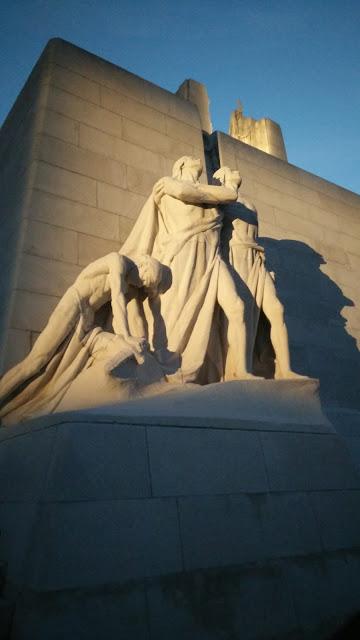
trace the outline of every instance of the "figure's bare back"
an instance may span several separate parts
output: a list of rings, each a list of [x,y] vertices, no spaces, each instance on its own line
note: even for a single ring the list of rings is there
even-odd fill
[[[198,222],[202,222],[205,217],[212,219],[215,219],[219,216],[215,208],[208,208],[201,205],[188,204],[171,196],[166,195],[162,197],[161,210],[166,228],[168,233],[175,233],[187,229],[190,224],[194,225]]]

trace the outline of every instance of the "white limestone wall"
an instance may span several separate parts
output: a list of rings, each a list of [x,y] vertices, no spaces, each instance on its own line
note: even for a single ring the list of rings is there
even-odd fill
[[[155,181],[161,176],[170,174],[173,161],[185,153],[203,157],[202,132],[197,108],[189,102],[66,42],[57,39],[50,41],[38,64],[39,72],[30,77],[26,91],[37,96],[32,103],[33,124],[17,115],[25,99],[20,96],[4,132],[5,139],[13,139],[22,124],[18,139],[20,149],[28,142],[28,150],[22,161],[23,175],[14,170],[11,194],[27,192],[20,204],[12,194],[12,210],[6,213],[7,224],[18,231],[17,247],[6,253],[6,261],[10,268],[18,266],[11,287],[11,305],[7,299],[9,313],[4,343],[5,368],[26,355],[56,303],[84,265],[112,250],[118,250],[128,234]],[[7,147],[13,163],[14,144]]]

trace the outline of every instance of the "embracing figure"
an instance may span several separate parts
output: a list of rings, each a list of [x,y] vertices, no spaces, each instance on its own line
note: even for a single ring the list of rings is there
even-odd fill
[[[27,357],[3,376],[0,382],[0,415],[6,423],[41,413],[49,413],[76,405],[76,397],[84,393],[82,406],[88,406],[88,381],[102,393],[101,381],[105,374],[104,388],[117,379],[123,379],[122,391],[119,386],[113,396],[117,402],[137,395],[136,380],[143,378],[145,386],[150,387],[152,371],[154,381],[179,384],[190,383],[206,384],[226,380],[252,378],[255,339],[259,329],[259,315],[262,310],[271,324],[271,341],[276,354],[276,378],[300,377],[291,371],[287,332],[282,305],[277,296],[273,278],[265,268],[264,251],[257,241],[257,216],[254,207],[242,200],[238,193],[241,182],[240,174],[222,166],[214,175],[220,185],[201,184],[202,162],[196,158],[184,156],[175,162],[171,177],[161,178],[155,185],[128,238],[120,250],[95,261],[85,268],[65,293]],[[113,373],[130,360],[133,365],[122,368],[122,375]],[[128,383],[128,394],[123,390]]]
[[[163,294],[153,299],[150,309],[154,327],[151,345],[169,380],[173,382],[192,382],[205,384],[223,379],[223,359],[221,342],[217,326],[218,308],[222,309],[228,321],[227,340],[233,351],[237,353],[229,378],[244,379],[252,377],[247,369],[246,358],[246,329],[244,319],[244,304],[237,292],[234,281],[220,254],[220,233],[222,225],[222,214],[218,207],[236,201],[238,195],[238,185],[233,184],[221,186],[203,184],[198,181],[203,170],[201,160],[192,157],[184,156],[174,163],[172,177],[164,177],[157,182],[122,250],[127,255],[131,256],[140,248],[172,269],[172,286]]]

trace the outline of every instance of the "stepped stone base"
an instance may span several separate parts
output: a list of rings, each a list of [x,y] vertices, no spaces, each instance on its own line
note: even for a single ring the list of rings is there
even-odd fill
[[[211,396],[224,407],[224,425],[219,412],[210,419],[215,404],[204,402],[204,389],[192,390],[195,416],[189,416],[174,402],[168,420],[160,408],[149,415],[149,405],[125,410],[82,411],[48,416],[0,432],[1,561],[8,562],[7,592],[16,600],[11,639],[110,638],[160,640],[169,638],[203,640],[214,639],[327,638],[329,633],[360,608],[360,478],[344,442],[316,406],[315,381],[295,381],[288,384],[261,380],[258,389],[259,404],[268,415],[270,397],[279,385],[279,396],[286,395],[288,407],[308,404],[313,410],[296,422],[283,410],[282,417],[243,414],[246,383],[236,382],[213,385]],[[203,415],[195,411],[197,392],[202,399]]]

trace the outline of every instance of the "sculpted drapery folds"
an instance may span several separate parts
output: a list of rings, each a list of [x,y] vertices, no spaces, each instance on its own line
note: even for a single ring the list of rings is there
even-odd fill
[[[288,340],[282,305],[277,296],[274,283],[264,264],[264,251],[257,243],[257,218],[255,209],[237,196],[241,180],[239,173],[223,167],[214,174],[220,185],[201,184],[199,180],[202,170],[200,159],[184,156],[174,164],[172,177],[164,177],[156,183],[128,238],[118,253],[109,254],[86,267],[60,301],[29,355],[0,380],[0,415],[8,423],[33,415],[84,406],[95,406],[88,394],[98,387],[97,401],[101,404],[103,389],[110,389],[110,399],[119,402],[144,393],[144,387],[160,382],[162,391],[170,383],[207,383],[233,379],[252,378],[254,348],[261,309],[270,322],[272,343],[276,358],[276,377],[298,377],[290,369]],[[110,380],[122,380],[123,387],[111,385]],[[136,380],[142,380],[140,393],[136,389]],[[117,370],[130,359],[132,366]],[[111,312],[106,311],[111,302]]]
[[[157,182],[150,197],[144,207],[133,230],[121,250],[125,254],[131,256],[140,248],[171,268],[173,285],[163,294],[151,300],[147,314],[153,327],[151,345],[169,380],[173,382],[197,382],[206,383],[223,379],[223,367],[220,341],[214,324],[217,305],[222,309],[228,321],[227,340],[237,354],[229,377],[241,379],[251,377],[246,368],[246,334],[244,320],[244,305],[237,293],[234,282],[219,252],[222,215],[218,210],[219,205],[237,201],[237,186],[217,186],[198,183],[202,168],[200,160],[184,156],[175,163],[172,178],[166,177]]]
[[[122,362],[133,356],[140,365],[144,360],[146,342],[140,309],[141,298],[166,289],[171,284],[169,270],[154,259],[147,255],[134,256],[132,260],[115,252],[94,261],[81,272],[72,286],[67,290],[51,315],[48,322],[28,356],[4,375],[0,382],[0,415],[5,423],[10,423],[33,414],[54,412],[73,382],[87,368],[100,361],[108,374]],[[111,303],[111,326],[101,326],[96,316],[98,311],[105,310],[107,303]],[[129,327],[127,307],[132,302],[132,327]],[[105,325],[106,315],[102,314]],[[89,395],[94,391],[89,388]]]

